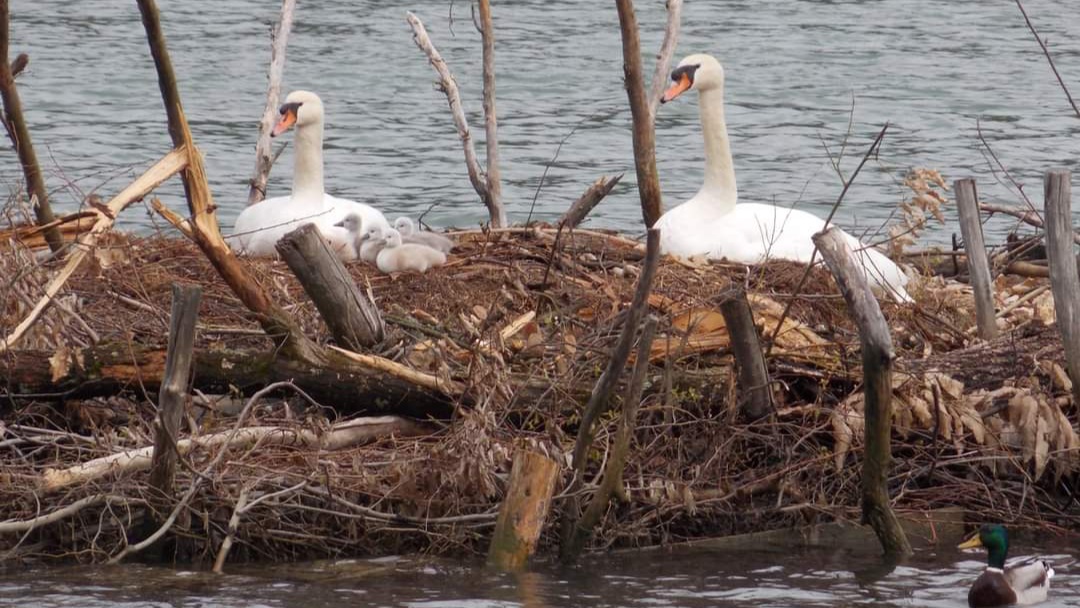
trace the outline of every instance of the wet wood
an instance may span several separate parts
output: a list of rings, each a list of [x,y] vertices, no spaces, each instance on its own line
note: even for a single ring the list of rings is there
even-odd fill
[[[890,504],[887,482],[891,460],[892,398],[891,371],[895,357],[888,325],[855,256],[838,228],[834,227],[814,235],[813,240],[833,275],[843,295],[850,314],[859,329],[863,369],[863,387],[865,399],[865,447],[862,474],[862,505],[863,521],[873,528],[885,553],[889,555],[910,555],[913,550]]]
[[[720,304],[720,310],[727,328],[732,351],[738,368],[739,412],[745,420],[757,420],[770,414],[773,410],[768,374],[753,314],[745,290],[741,287],[735,287],[726,294]]]
[[[985,340],[993,340],[998,334],[993,295],[992,276],[984,240],[975,181],[969,178],[954,181],[954,188],[969,273],[974,291],[978,336]]]
[[[1044,184],[1046,223],[1050,278],[1055,307],[1056,321],[1064,346],[1072,388],[1073,404],[1080,404],[1080,278],[1077,273],[1077,261],[1074,255],[1071,196],[1071,173],[1066,170],[1047,171]]]
[[[282,237],[274,247],[289,267],[315,305],[337,343],[349,350],[359,351],[382,342],[385,332],[384,323],[377,307],[357,285],[342,263],[332,252],[328,244],[315,224],[309,223],[301,226]]]
[[[529,558],[534,552],[550,510],[559,470],[557,463],[543,454],[523,449],[517,451],[514,457],[507,494],[500,507],[497,523],[489,547],[487,562],[489,566],[505,571],[516,571],[524,568]]]
[[[10,14],[8,0],[0,0],[0,98],[3,102],[4,116],[4,125],[18,157],[26,183],[26,193],[33,203],[33,209],[38,226],[49,224],[55,220],[50,204],[44,177],[37,158],[23,113],[21,102],[15,82],[15,74],[22,69],[18,64],[19,59],[24,59],[23,68],[27,60],[26,55],[19,55],[15,63],[9,62],[9,39]],[[60,233],[55,227],[43,231],[51,251],[59,251],[64,244]]]
[[[598,203],[606,197],[624,175],[620,174],[611,178],[604,176],[600,178],[589,187],[570,207],[562,216],[556,224],[568,228],[574,228],[581,224],[587,216]]]
[[[616,0],[621,32],[625,82],[633,121],[633,143],[636,175],[643,218],[646,227],[652,227],[662,214],[662,201],[658,174],[655,157],[655,132],[648,100],[646,95],[637,22],[632,0]]]
[[[256,163],[249,191],[248,206],[265,200],[269,175],[275,158],[271,146],[271,131],[277,120],[281,84],[285,62],[288,38],[292,28],[296,0],[283,0],[277,24],[271,34],[271,59],[268,74],[268,86],[265,106],[259,125],[259,133],[256,144]]]
[[[150,475],[150,486],[157,491],[157,504],[151,504],[152,510],[158,513],[165,513],[170,506],[177,460],[176,443],[187,399],[194,351],[195,331],[202,290],[199,286],[174,284],[168,345],[164,372],[158,394],[157,414],[155,422],[155,436]]]

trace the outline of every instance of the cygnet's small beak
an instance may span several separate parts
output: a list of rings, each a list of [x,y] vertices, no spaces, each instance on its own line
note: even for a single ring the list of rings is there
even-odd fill
[[[297,120],[298,109],[300,104],[295,104],[291,103],[282,105],[280,109],[281,116],[271,132],[271,137],[275,137],[283,133],[293,126]]]
[[[338,222],[334,224],[332,224],[336,227],[345,227],[345,220],[342,220]]]
[[[661,103],[666,103],[676,98],[686,91],[692,86],[692,82],[688,74],[684,72],[679,79],[670,86],[664,93],[661,99]]]

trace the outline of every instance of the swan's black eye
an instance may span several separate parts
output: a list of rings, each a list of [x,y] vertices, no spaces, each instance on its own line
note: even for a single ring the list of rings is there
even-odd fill
[[[281,105],[279,109],[280,115],[284,116],[290,111],[297,113],[299,109],[303,102],[294,102],[292,103],[286,103]]]
[[[700,64],[692,64],[690,65],[681,66],[672,71],[671,78],[673,82],[678,82],[684,75],[688,77],[691,82],[693,82],[696,71],[700,66]]]

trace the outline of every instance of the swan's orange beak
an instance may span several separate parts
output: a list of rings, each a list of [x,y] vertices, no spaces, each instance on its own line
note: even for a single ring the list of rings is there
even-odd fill
[[[676,98],[686,91],[692,86],[692,82],[688,74],[684,72],[679,79],[668,88],[664,93],[661,99],[661,103],[666,103]]]
[[[298,108],[290,104],[282,106],[281,111],[281,116],[273,128],[271,133],[271,137],[275,137],[283,133],[293,126],[297,120],[297,116]]]

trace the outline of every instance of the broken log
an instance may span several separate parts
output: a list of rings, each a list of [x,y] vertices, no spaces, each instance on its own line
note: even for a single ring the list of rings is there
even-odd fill
[[[985,340],[993,340],[998,334],[992,290],[992,276],[984,240],[975,181],[969,178],[954,181],[954,188],[960,219],[960,224],[971,282],[974,291],[978,336]]]
[[[569,228],[574,228],[578,226],[601,200],[606,197],[623,176],[623,173],[611,178],[602,177],[592,184],[570,207],[556,224]]]
[[[891,370],[895,357],[888,325],[874,296],[864,273],[839,228],[832,227],[811,237],[833,275],[843,295],[850,314],[859,329],[863,369],[863,388],[865,396],[865,446],[862,474],[862,509],[864,523],[869,523],[874,530],[886,554],[904,556],[912,554],[911,546],[891,506],[887,487],[888,471],[891,464],[892,397]]]
[[[1080,307],[1080,279],[1077,274],[1077,262],[1074,256],[1071,197],[1071,173],[1066,170],[1048,171],[1045,177],[1045,209],[1050,278],[1055,307],[1056,321],[1064,345],[1069,374],[1072,381],[1073,403],[1080,406]]]
[[[741,394],[738,399],[740,413],[746,420],[753,421],[769,415],[773,410],[768,374],[760,343],[757,329],[745,290],[741,287],[735,287],[726,294],[720,304],[720,310],[727,328],[731,346],[738,370],[738,384]]]
[[[495,529],[490,542],[487,563],[491,567],[504,571],[514,571],[521,570],[535,550],[546,519],[550,511],[552,497],[558,477],[559,468],[556,462],[544,455],[530,450],[519,450],[514,456],[507,494],[501,505]]]
[[[359,351],[377,344],[383,340],[385,333],[383,320],[376,305],[359,288],[340,260],[332,252],[327,242],[315,224],[308,223],[284,235],[274,247],[301,284],[305,292],[314,303],[336,342],[348,350]]]

